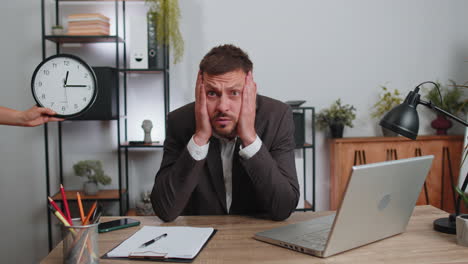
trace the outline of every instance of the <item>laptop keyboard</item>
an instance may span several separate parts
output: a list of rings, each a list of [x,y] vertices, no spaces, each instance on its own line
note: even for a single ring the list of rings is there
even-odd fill
[[[315,222],[311,222],[307,229],[310,231],[306,233],[298,236],[294,240],[298,242],[298,244],[304,247],[314,249],[318,251],[323,251],[327,242],[328,238],[335,215],[332,215],[324,217],[319,221]]]

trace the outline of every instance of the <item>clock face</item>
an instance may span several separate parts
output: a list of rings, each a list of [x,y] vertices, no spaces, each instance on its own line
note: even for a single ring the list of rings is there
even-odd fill
[[[80,115],[90,108],[96,99],[97,91],[97,83],[95,75],[92,69],[82,60],[76,56],[64,54],[59,54],[50,57],[43,61],[36,69],[33,75],[32,82],[32,92],[35,100],[40,106],[50,108],[56,112],[59,117],[71,117]]]

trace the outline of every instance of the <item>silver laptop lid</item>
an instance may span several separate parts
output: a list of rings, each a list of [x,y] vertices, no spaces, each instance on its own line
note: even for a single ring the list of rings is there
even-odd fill
[[[432,163],[433,155],[357,166],[352,167],[352,175],[348,182],[341,204],[336,216],[323,256],[325,257],[373,242],[394,235],[404,232]]]

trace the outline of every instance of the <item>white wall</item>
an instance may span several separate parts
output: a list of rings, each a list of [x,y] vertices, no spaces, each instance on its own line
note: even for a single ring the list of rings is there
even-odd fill
[[[322,0],[270,1],[192,0],[180,2],[182,14],[181,29],[185,42],[185,54],[182,62],[171,67],[171,110],[193,100],[193,91],[198,64],[203,55],[213,46],[225,43],[233,43],[246,50],[254,61],[254,75],[260,93],[280,100],[305,99],[307,105],[322,109],[338,98],[356,106],[358,116],[354,128],[345,130],[345,136],[379,136],[375,120],[371,120],[368,113],[378,94],[380,84],[406,92],[422,81],[437,80],[444,82],[450,79],[460,82],[467,82],[468,33],[466,29],[468,2],[461,0],[396,0],[392,1],[376,0]],[[10,263],[35,263],[47,253],[43,128],[20,128],[0,126],[0,205],[4,213],[0,221],[0,253]],[[40,26],[40,2],[33,0],[3,2],[0,12],[1,53],[0,70],[0,105],[24,110],[33,104],[29,84],[32,72],[41,59]],[[115,127],[107,122],[66,122],[64,126],[67,151],[64,162],[66,184],[73,188],[80,188],[81,181],[71,171],[72,163],[85,158],[100,158],[105,161],[106,171],[116,179],[116,168],[115,156],[105,154],[114,149]],[[160,107],[162,90],[151,89],[163,85],[159,76],[133,75],[129,81],[129,140],[142,140],[141,119],[150,118],[154,124],[153,139],[161,139],[164,134]],[[135,199],[140,191],[151,187],[161,159],[161,151],[132,151],[130,158],[131,192]],[[317,133],[317,208],[322,211],[328,208],[329,155],[325,134]],[[112,65],[113,47],[105,44],[68,49],[69,53],[74,51],[95,66]],[[421,134],[430,134],[429,121],[434,115],[421,108]],[[64,8],[87,11],[89,7],[64,4]],[[95,9],[104,12],[110,8],[100,3]],[[459,126],[451,132],[463,133]],[[128,3],[129,10],[139,4]]]
[[[2,213],[0,220],[0,231],[2,235],[0,239],[0,254],[2,258],[2,263],[33,263],[42,258],[48,249],[47,240],[47,225],[45,201],[45,172],[43,131],[43,127],[27,128],[0,126],[0,206]],[[27,109],[33,105],[30,87],[30,79],[36,63],[41,60],[40,31],[39,23],[40,13],[40,1],[32,0],[3,2],[0,11],[0,32],[1,36],[0,47],[0,81],[0,105],[20,109]]]
[[[211,47],[224,43],[234,43],[247,51],[254,62],[254,76],[260,93],[282,100],[300,99],[307,100],[306,105],[313,106],[318,110],[328,106],[339,97],[345,103],[353,104],[357,109],[357,118],[352,129],[345,128],[345,137],[381,135],[375,120],[370,118],[369,111],[377,99],[381,85],[399,89],[405,94],[419,83],[428,80],[439,80],[445,83],[449,78],[461,83],[467,81],[468,33],[466,29],[467,19],[464,11],[468,5],[467,1],[386,1],[382,0],[336,1],[250,1],[246,0],[232,1],[200,1],[183,1],[182,7],[183,23],[182,28],[186,43],[186,55],[182,63],[173,67],[171,89],[183,89],[183,97],[172,104],[177,107],[193,97],[193,85],[199,60]],[[329,171],[328,147],[324,133],[320,131],[317,135],[317,209],[328,209]],[[429,122],[435,115],[420,107],[420,134],[433,134]],[[449,132],[461,134],[462,129],[458,126]]]

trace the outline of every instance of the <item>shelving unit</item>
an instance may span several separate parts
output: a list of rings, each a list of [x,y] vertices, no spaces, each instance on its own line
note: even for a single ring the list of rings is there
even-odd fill
[[[302,189],[304,200],[304,208],[297,208],[296,211],[316,211],[315,176],[316,165],[315,162],[315,148],[316,144],[315,139],[315,107],[292,107],[293,113],[300,113],[304,116],[302,126],[304,130],[305,139],[307,134],[306,123],[306,118],[307,114],[310,114],[311,120],[311,124],[310,131],[311,135],[309,139],[310,141],[305,140],[304,144],[300,146],[296,146],[296,150],[300,150],[302,152],[303,164],[303,184]],[[307,199],[307,165],[308,159],[307,150],[312,151],[310,160],[312,168],[311,169],[312,186],[311,190],[312,198],[311,204]]]
[[[96,200],[110,202],[119,202],[119,215],[125,215],[129,209],[129,176],[128,163],[129,149],[140,148],[162,148],[162,144],[141,144],[137,145],[128,143],[127,122],[128,122],[127,109],[127,75],[135,73],[142,74],[161,74],[163,77],[163,85],[156,88],[163,88],[164,96],[164,115],[167,116],[169,109],[169,51],[167,47],[163,49],[164,51],[163,58],[164,63],[162,68],[141,69],[132,69],[127,67],[126,19],[126,1],[122,0],[55,0],[55,23],[59,25],[60,13],[60,2],[69,2],[85,3],[104,2],[114,6],[115,18],[115,25],[110,25],[115,28],[115,34],[106,36],[46,35],[46,17],[45,0],[41,0],[42,53],[42,60],[52,55],[61,53],[61,45],[67,43],[89,44],[102,43],[115,43],[115,59],[112,67],[114,67],[118,73],[116,77],[117,88],[116,97],[118,118],[103,120],[102,121],[110,122],[109,126],[116,126],[117,136],[117,148],[116,148],[118,175],[118,188],[113,190],[100,190],[97,195],[86,195],[79,190],[66,190],[67,200],[76,201],[76,191],[80,192],[81,198],[85,201],[91,201]],[[61,203],[61,193],[51,194],[51,169],[50,162],[51,150],[49,140],[49,125],[44,125],[45,149],[46,175],[47,196],[52,196],[55,201]],[[64,175],[63,158],[64,154],[62,134],[63,127],[68,122],[87,122],[87,120],[73,120],[59,123],[57,133],[57,147],[58,179],[59,183],[64,183]],[[52,235],[51,214],[48,212],[49,249],[53,249],[52,240]],[[55,46],[55,54],[47,54],[46,42],[52,42]],[[130,2],[142,2],[145,0],[134,0]],[[85,61],[87,57],[82,57]],[[54,191],[58,190],[54,187]]]

